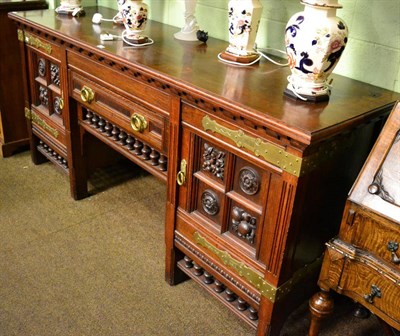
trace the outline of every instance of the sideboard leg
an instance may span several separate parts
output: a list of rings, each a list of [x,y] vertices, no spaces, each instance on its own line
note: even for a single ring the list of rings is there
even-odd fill
[[[309,302],[309,307],[311,314],[311,321],[309,331],[309,336],[318,336],[320,328],[321,322],[327,316],[332,313],[334,307],[334,303],[328,291],[323,290],[313,295]]]

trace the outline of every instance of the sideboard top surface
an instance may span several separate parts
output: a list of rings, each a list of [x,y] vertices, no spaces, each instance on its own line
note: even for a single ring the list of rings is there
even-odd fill
[[[387,105],[389,111],[395,101],[400,98],[400,94],[396,93],[338,75],[332,75],[333,81],[332,94],[328,102],[313,103],[297,101],[282,95],[287,83],[287,77],[290,73],[288,67],[282,68],[263,59],[258,65],[239,67],[225,64],[218,60],[217,55],[227,47],[227,42],[209,37],[206,44],[199,42],[186,42],[174,39],[173,34],[180,29],[154,21],[148,21],[145,33],[155,41],[153,45],[141,48],[125,47],[121,40],[100,42],[100,32],[108,32],[119,36],[124,27],[103,21],[100,25],[92,24],[91,19],[95,12],[101,13],[105,19],[115,16],[115,10],[102,7],[85,7],[86,15],[78,18],[58,15],[52,10],[11,13],[10,18],[60,38],[67,42],[93,50],[114,60],[131,64],[160,78],[164,79],[182,89],[197,93],[206,99],[211,99],[225,107],[235,109],[289,135],[296,134],[295,138],[308,142],[338,133],[352,124],[356,125],[373,118],[378,109]],[[104,49],[98,48],[102,44]]]

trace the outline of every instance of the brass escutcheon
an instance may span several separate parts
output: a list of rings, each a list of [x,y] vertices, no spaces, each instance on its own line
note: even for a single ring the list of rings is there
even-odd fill
[[[146,119],[142,115],[135,113],[131,115],[131,126],[134,131],[139,132],[143,132],[147,127],[147,123]]]
[[[86,86],[83,86],[80,92],[81,94],[81,98],[83,102],[86,102],[90,104],[93,101],[94,97],[94,93],[92,89]]]

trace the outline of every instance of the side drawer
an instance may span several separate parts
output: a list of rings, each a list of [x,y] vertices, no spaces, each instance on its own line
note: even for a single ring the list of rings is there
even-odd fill
[[[400,241],[398,225],[380,216],[369,213],[365,213],[361,208],[349,201],[346,206],[345,214],[340,233],[339,235],[341,239],[346,241],[358,248],[367,251],[384,260],[394,267],[397,267],[400,271]]]
[[[45,135],[48,140],[57,145],[57,147],[62,148],[66,152],[67,141],[65,129],[61,126],[60,126],[58,122],[54,121],[52,117],[40,112],[40,108],[36,108],[32,106],[31,110],[26,109],[25,114],[26,118],[31,121],[32,129],[37,131],[37,132]]]
[[[399,307],[400,289],[400,274],[396,272],[392,272],[388,269],[380,268],[379,262],[373,260],[368,256],[355,259],[347,259],[344,266],[342,278],[340,284],[341,292],[359,302],[383,319],[393,325],[398,329],[400,328],[400,311]]]
[[[166,116],[144,107],[116,93],[112,90],[92,80],[81,75],[74,71],[69,70],[70,88],[70,95],[76,100],[86,107],[120,128],[135,135],[135,137],[145,142],[167,156],[168,148],[168,121]]]

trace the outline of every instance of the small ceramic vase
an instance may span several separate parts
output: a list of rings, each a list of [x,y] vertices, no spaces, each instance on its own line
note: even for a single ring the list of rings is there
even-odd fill
[[[61,0],[60,5],[54,10],[58,13],[61,14],[70,14],[76,12],[82,11],[83,10],[82,5],[82,1],[80,0]]]
[[[336,16],[337,9],[342,7],[337,0],[302,0],[301,3],[305,5],[304,11],[293,15],[286,26],[285,37],[286,51],[288,56],[290,69],[292,74],[288,77],[289,83],[285,93],[292,96],[305,100],[319,101],[329,99],[330,91],[330,87],[327,81],[329,76],[337,64],[345,48],[348,38],[348,29],[344,21]]]
[[[185,0],[185,11],[184,15],[185,19],[185,24],[183,28],[178,32],[173,35],[177,39],[187,41],[196,41],[198,40],[197,36],[197,32],[199,28],[195,15],[195,11],[197,2],[197,0]]]
[[[119,3],[120,12],[122,16],[122,20],[126,29],[127,33],[126,37],[130,41],[134,43],[143,43],[147,42],[147,37],[142,35],[141,34],[145,28],[147,23],[148,15],[148,11],[149,7],[141,0],[120,0]]]
[[[229,37],[229,45],[225,52],[220,55],[224,58],[231,59],[238,62],[245,63],[249,62],[257,58],[258,56],[254,49],[256,37],[262,13],[262,6],[260,0],[230,0],[228,4],[229,26],[228,25]]]

